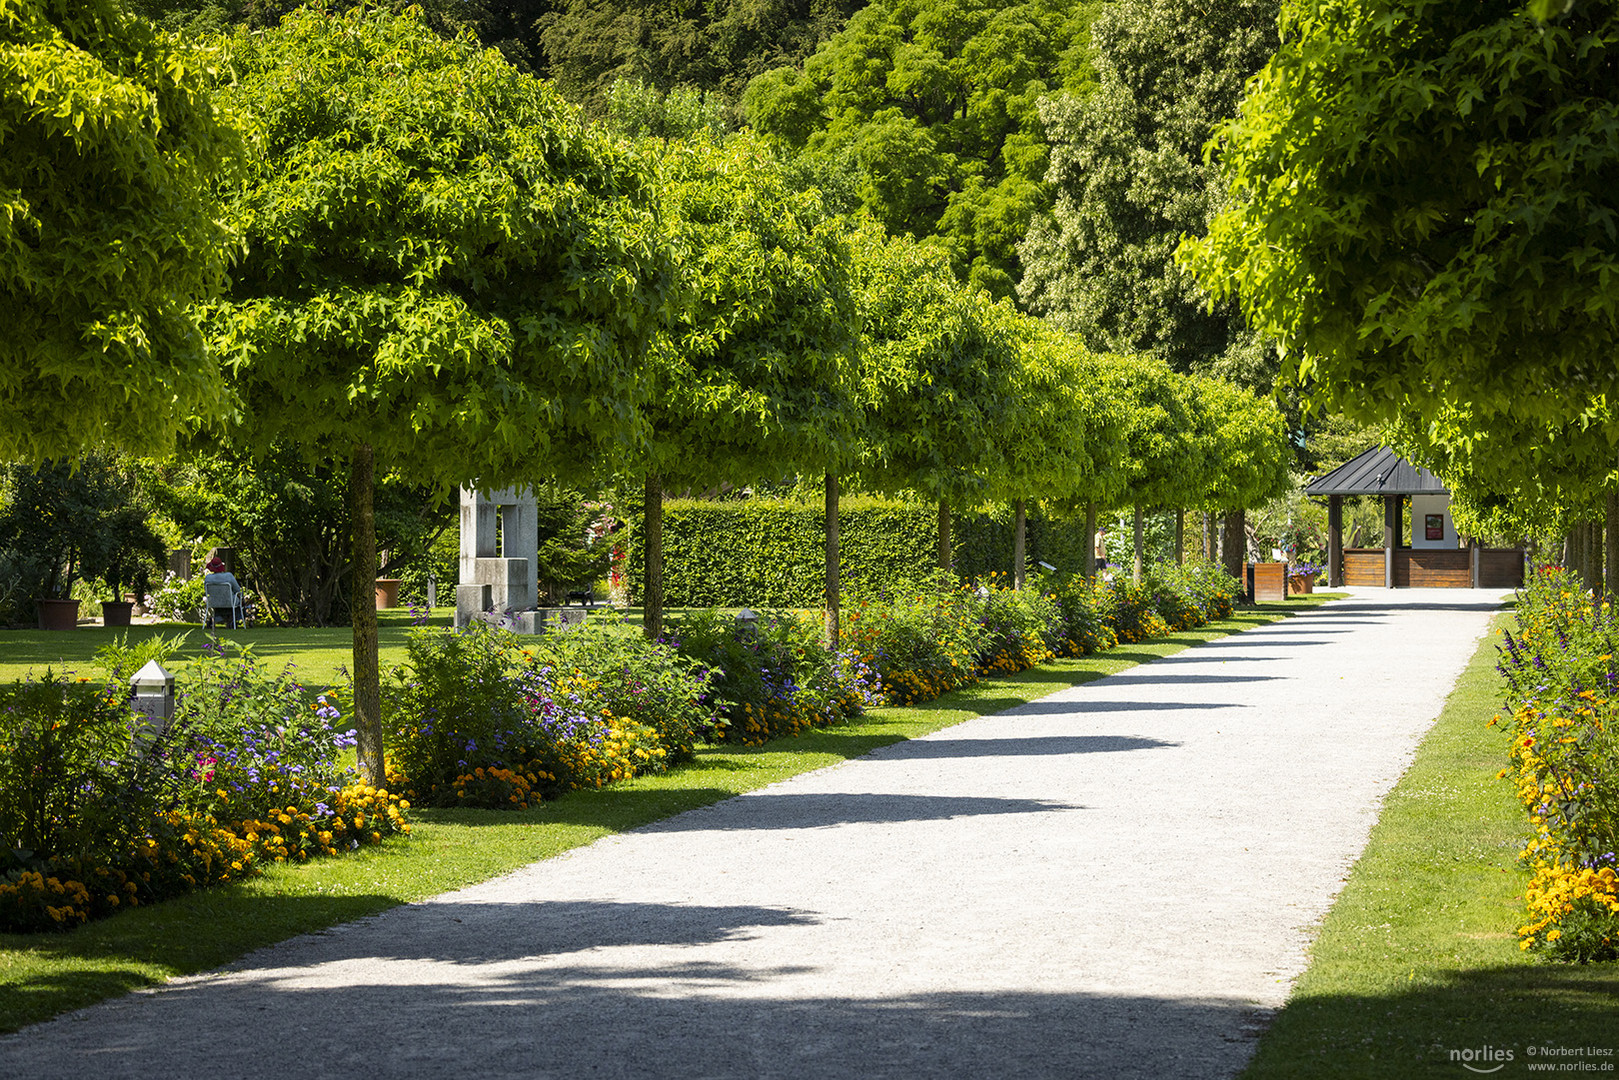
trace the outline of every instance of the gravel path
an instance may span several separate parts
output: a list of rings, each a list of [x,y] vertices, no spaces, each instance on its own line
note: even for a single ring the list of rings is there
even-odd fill
[[[592,845],[489,882],[257,952],[225,971],[175,981],[0,1038],[0,1076],[59,1077],[785,1077],[1231,1077],[1247,1062],[1257,1033],[1303,967],[1310,930],[1328,908],[1392,787],[1486,627],[1501,594],[1459,590],[1368,590],[1317,610]]]

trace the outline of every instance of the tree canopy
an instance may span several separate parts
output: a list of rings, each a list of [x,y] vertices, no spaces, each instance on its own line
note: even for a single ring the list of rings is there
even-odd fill
[[[662,166],[662,198],[679,270],[679,292],[670,334],[655,347],[656,395],[644,409],[651,436],[641,460],[646,470],[669,480],[704,485],[716,481],[778,480],[800,469],[815,473],[840,470],[855,460],[858,423],[850,358],[858,327],[850,278],[850,257],[841,230],[826,216],[815,193],[789,190],[769,150],[745,133],[722,141],[699,135],[667,143]]]
[[[1052,208],[1035,216],[1020,249],[1025,271],[1018,294],[1029,310],[1081,335],[1091,348],[1124,353],[1151,352],[1179,371],[1214,371],[1268,389],[1274,368],[1268,348],[1244,326],[1232,303],[1212,310],[1190,275],[1173,261],[1181,236],[1203,234],[1221,195],[1219,179],[1202,155],[1216,124],[1234,114],[1245,80],[1262,66],[1277,45],[1275,22],[1278,0],[1236,0],[1212,5],[1194,0],[1126,0],[1106,7],[1094,25],[1096,88],[1089,96],[1059,95],[1044,100],[1039,109],[1052,145],[1048,182],[1055,198]]]
[[[1289,465],[1294,461],[1285,420],[1273,397],[1257,395],[1224,379],[1194,375],[1192,382],[1213,467],[1206,477],[1204,495],[1187,503],[1210,510],[1253,508],[1285,492],[1289,485]]]
[[[1021,273],[1016,247],[1033,213],[1044,205],[1045,141],[1036,103],[1041,96],[1063,89],[1078,90],[1088,81],[1089,21],[1094,4],[1063,4],[1050,0],[876,0],[851,17],[846,27],[799,67],[782,67],[755,78],[742,101],[749,123],[803,157],[807,171],[853,174],[855,199],[892,233],[933,240],[947,253],[956,275],[998,296],[1009,296]]]
[[[214,106],[209,90],[218,60],[212,53],[184,46],[124,12],[115,0],[0,0],[0,276],[0,301],[7,329],[0,337],[0,459],[75,458],[89,443],[162,453],[191,415],[219,413],[225,403],[215,367],[188,309],[220,288],[229,240],[211,190],[240,146],[235,132]]]
[[[590,112],[597,111],[614,82],[624,79],[648,83],[666,92],[679,87],[698,87],[717,94],[730,105],[736,103],[751,78],[780,65],[798,65],[843,26],[849,15],[862,6],[863,0],[724,0],[696,5],[638,0],[562,0],[534,22],[545,71],[571,99],[582,102]]]
[[[861,483],[882,490],[910,489],[945,505],[971,506],[1000,497],[995,487],[1006,470],[997,432],[1015,422],[1020,358],[1013,314],[955,280],[941,254],[906,237],[887,239],[874,227],[856,235],[856,263],[862,320],[861,361],[862,397],[868,408],[865,457],[861,467]]]
[[[284,438],[331,453],[365,441],[407,476],[496,486],[530,477],[548,461],[582,458],[581,443],[612,447],[638,434],[637,406],[650,391],[643,370],[644,347],[664,317],[672,285],[649,172],[627,147],[584,125],[550,86],[523,75],[467,38],[441,41],[415,15],[309,8],[288,16],[277,31],[239,35],[233,43],[239,77],[222,95],[247,116],[255,161],[228,210],[246,243],[225,297],[206,312],[216,346],[241,394],[247,424],[237,434],[262,446]]]
[[[1179,507],[1202,504],[1212,475],[1216,473],[1218,447],[1206,436],[1210,428],[1196,382],[1174,372],[1164,361],[1149,355],[1111,357],[1100,367],[1101,377],[1094,391],[1120,403],[1126,416],[1125,443],[1119,464],[1127,479],[1115,505],[1155,508]]]
[[[1499,416],[1565,423],[1619,390],[1619,366],[1612,362],[1619,315],[1619,218],[1612,195],[1619,180],[1619,103],[1613,92],[1619,44],[1619,7],[1581,3],[1547,23],[1522,3],[1442,4],[1419,0],[1311,0],[1287,5],[1282,18],[1283,45],[1255,81],[1238,117],[1220,130],[1218,151],[1230,201],[1204,240],[1188,242],[1185,258],[1208,290],[1237,298],[1251,325],[1284,345],[1287,370],[1321,402],[1369,421],[1458,404],[1480,424]]]

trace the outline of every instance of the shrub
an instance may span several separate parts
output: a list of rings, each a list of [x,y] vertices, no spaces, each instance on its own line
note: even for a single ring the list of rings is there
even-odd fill
[[[638,632],[629,631],[614,615],[603,615],[570,632],[544,635],[521,649],[530,666],[551,666],[558,670],[591,674],[593,700],[617,718],[641,724],[655,731],[658,743],[666,752],[664,764],[674,764],[691,759],[696,742],[710,733],[714,718],[713,706],[708,703],[712,673],[707,664],[691,659],[669,644],[649,642]]]
[[[1150,567],[1144,575],[1143,583],[1152,596],[1154,605],[1169,633],[1203,626],[1209,620],[1184,570],[1173,562],[1163,562]]]
[[[849,653],[835,655],[824,647],[819,627],[788,612],[763,612],[752,626],[741,626],[733,615],[713,609],[689,613],[672,623],[669,633],[682,652],[712,670],[711,694],[716,714],[712,738],[756,746],[773,737],[797,735],[816,727],[838,723],[877,701],[875,677],[859,657]]]
[[[845,645],[877,674],[885,700],[901,706],[929,700],[977,680],[977,660],[984,652],[988,634],[980,615],[980,600],[971,589],[958,583],[951,575],[939,573],[911,585],[855,595],[845,613]]]
[[[51,675],[0,691],[0,771],[0,807],[0,827],[6,838],[0,857],[0,930],[65,929],[121,909],[257,873],[265,863],[334,853],[410,831],[404,815],[409,803],[386,791],[358,785],[335,761],[339,749],[352,742],[352,732],[342,731],[336,705],[320,697],[312,702],[286,671],[268,673],[245,649],[231,658],[217,642],[188,671],[174,719],[161,734],[124,707],[121,686],[105,689]]]
[[[992,574],[977,590],[981,623],[985,632],[977,659],[977,667],[981,675],[1015,673],[1052,659],[1063,640],[1061,611],[1054,597],[1035,585],[1018,590],[1007,587],[1003,575]]]
[[[1136,643],[1169,633],[1169,627],[1159,612],[1156,592],[1145,580],[1139,583],[1122,574],[1108,583],[1113,595],[1113,627],[1120,643]]]
[[[476,769],[505,764],[509,753],[523,741],[530,710],[524,696],[525,687],[512,675],[509,634],[476,621],[462,631],[414,630],[407,637],[407,662],[394,672],[384,699],[390,733],[391,766],[408,785],[413,798],[438,805],[453,804],[456,779]]]
[[[204,585],[201,577],[181,578],[169,570],[163,582],[155,592],[145,598],[143,602],[148,611],[164,620],[187,622],[197,622],[205,600]]]
[[[390,731],[390,784],[403,787],[410,797],[433,805],[523,809],[546,797],[666,769],[670,759],[689,753],[695,732],[700,730],[702,673],[677,661],[667,647],[639,646],[627,634],[618,643],[584,630],[542,639],[520,639],[504,630],[476,622],[463,631],[416,630],[407,639],[408,661],[393,673],[385,700]],[[693,704],[690,712],[679,711],[681,701]]]
[[[125,686],[132,676],[149,662],[155,660],[162,664],[184,648],[190,637],[190,632],[182,631],[169,636],[154,634],[133,643],[129,642],[125,633],[120,633],[110,642],[100,647],[94,655],[95,662],[107,673],[107,682],[114,688]]]
[[[1114,623],[1116,616],[1116,596],[1108,581],[1099,575],[1063,574],[1039,581],[1041,588],[1049,589],[1057,606],[1060,622],[1058,652],[1065,656],[1082,656],[1113,648],[1119,642]]]
[[[117,696],[83,678],[57,675],[48,669],[43,676],[0,687],[0,844],[21,865],[61,858],[103,861],[119,858],[142,833],[146,821],[155,816],[159,785],[149,760],[137,751],[129,710]]]
[[[824,504],[756,498],[724,501],[669,500],[663,510],[664,602],[672,606],[702,607],[809,608],[821,605],[824,593]],[[851,495],[843,500],[839,512],[842,583],[847,594],[876,593],[898,582],[926,579],[933,571],[937,532],[937,507],[932,504]],[[978,577],[1012,567],[1012,529],[1008,513],[993,515],[965,511],[956,515],[953,525],[954,566],[965,576]],[[1078,569],[1085,557],[1082,523],[1030,516],[1027,532],[1027,559]],[[628,581],[637,590],[644,571],[643,535],[637,513],[625,511],[631,525],[626,541]]]
[[[1597,604],[1573,575],[1557,567],[1532,572],[1518,595],[1518,634],[1505,633],[1499,668],[1506,681],[1510,767],[1500,774],[1514,776],[1518,796],[1528,815],[1532,835],[1520,855],[1532,872],[1526,895],[1529,919],[1520,929],[1520,945],[1562,960],[1583,961],[1619,959],[1619,891],[1615,885],[1616,854],[1619,850],[1619,706],[1619,670],[1613,659],[1619,648],[1619,613],[1607,600]]]
[[[1181,568],[1181,572],[1203,611],[1205,621],[1210,622],[1227,618],[1231,615],[1237,598],[1242,592],[1242,585],[1216,562],[1200,558],[1189,561]]]

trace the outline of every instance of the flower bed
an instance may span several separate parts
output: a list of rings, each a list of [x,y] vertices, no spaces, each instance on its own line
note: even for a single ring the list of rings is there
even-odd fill
[[[711,673],[668,647],[601,625],[535,638],[522,638],[479,622],[462,631],[416,630],[407,638],[407,662],[393,673],[385,698],[390,785],[400,787],[412,798],[429,805],[525,808],[547,797],[662,770],[691,756],[695,742],[712,727],[712,712],[704,703]]]
[[[981,618],[981,601],[972,587],[956,582],[952,576],[940,575],[917,584],[856,596],[845,612],[843,644],[875,672],[887,703],[903,706],[929,700],[978,680],[979,659],[987,654],[990,636]]]
[[[1520,856],[1532,873],[1525,897],[1529,916],[1519,931],[1521,948],[1576,962],[1619,959],[1619,889],[1615,854],[1619,851],[1619,670],[1613,660],[1619,649],[1619,612],[1608,602],[1597,603],[1568,571],[1552,567],[1532,572],[1518,595],[1519,634],[1505,633],[1499,669],[1506,679],[1510,766],[1499,775],[1512,778],[1528,819],[1531,835]]]
[[[287,672],[270,673],[247,652],[228,658],[217,645],[192,667],[171,724],[159,735],[124,705],[121,694],[81,678],[53,674],[0,687],[0,931],[67,929],[111,912],[256,874],[267,864],[335,854],[409,832],[407,801],[385,790],[362,786],[335,759],[353,736],[334,725],[341,718],[335,703],[309,697]]]
[[[739,623],[735,616],[712,609],[689,613],[671,624],[670,640],[683,654],[712,671],[709,699],[715,712],[711,738],[757,746],[772,738],[801,734],[811,729],[839,723],[882,701],[875,674],[857,650],[846,649],[835,655],[823,646],[821,629],[814,621],[786,612],[761,612],[748,624]]]

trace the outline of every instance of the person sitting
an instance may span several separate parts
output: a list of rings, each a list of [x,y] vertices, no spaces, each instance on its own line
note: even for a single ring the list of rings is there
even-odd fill
[[[209,609],[209,620],[210,626],[220,618],[219,612],[228,612],[228,628],[235,629],[240,621],[242,610],[241,589],[238,581],[218,556],[214,555],[208,560],[203,581]],[[229,604],[218,604],[216,600],[222,593],[218,587],[210,590],[209,586],[228,586]]]

